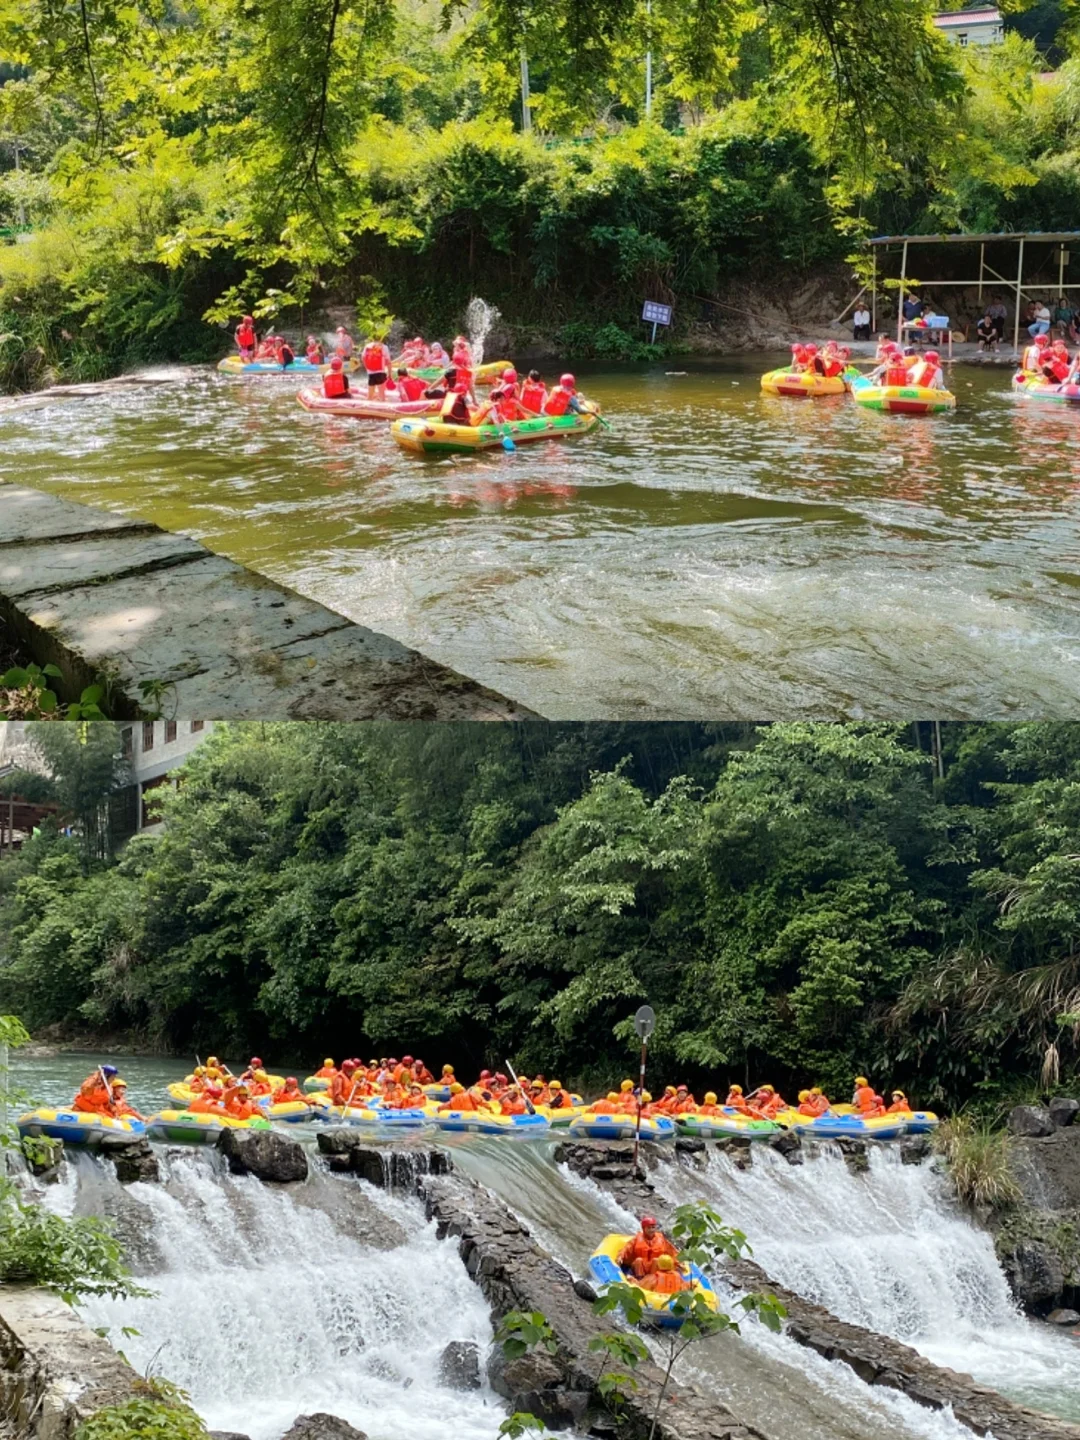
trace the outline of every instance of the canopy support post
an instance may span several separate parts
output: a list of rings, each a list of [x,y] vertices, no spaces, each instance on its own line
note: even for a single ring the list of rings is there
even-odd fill
[[[877,270],[876,257],[877,251],[875,246],[872,252],[871,308],[871,330],[872,336],[876,331],[876,284]]]
[[[903,243],[901,272],[898,296],[897,342],[902,344],[903,336],[904,306],[908,248],[908,242],[905,238]]]
[[[983,241],[980,245],[979,285],[978,283],[978,300],[981,307],[983,296],[983,284],[985,251],[985,244]]]
[[[1020,305],[1021,301],[1024,248],[1024,239],[1022,235],[1019,241],[1019,251],[1016,287],[1016,305],[1014,321],[1014,356],[1019,356]]]

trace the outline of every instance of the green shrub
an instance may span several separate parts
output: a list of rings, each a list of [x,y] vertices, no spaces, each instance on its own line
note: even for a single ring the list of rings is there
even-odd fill
[[[188,1395],[179,1388],[159,1379],[146,1382],[146,1392],[120,1405],[100,1409],[81,1424],[76,1432],[76,1440],[205,1440],[209,1433],[203,1422],[188,1402]]]
[[[994,1209],[1005,1209],[1020,1200],[1020,1190],[1011,1166],[1010,1141],[1007,1132],[993,1129],[986,1123],[964,1114],[942,1121],[935,1135],[935,1149],[944,1156],[952,1182],[961,1201],[970,1207],[988,1206]]]

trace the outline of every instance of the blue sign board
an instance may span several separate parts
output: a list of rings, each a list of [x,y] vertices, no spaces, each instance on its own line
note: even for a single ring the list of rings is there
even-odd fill
[[[671,306],[651,301],[645,301],[643,306],[642,319],[646,322],[656,325],[670,326],[671,322],[672,310]]]

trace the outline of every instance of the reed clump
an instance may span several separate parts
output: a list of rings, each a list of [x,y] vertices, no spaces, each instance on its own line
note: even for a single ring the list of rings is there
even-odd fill
[[[944,1120],[935,1133],[934,1148],[945,1160],[949,1175],[961,1202],[972,1208],[1007,1209],[1021,1200],[1021,1191],[1012,1168],[1010,1137],[1006,1131],[994,1129],[985,1121],[963,1114]]]

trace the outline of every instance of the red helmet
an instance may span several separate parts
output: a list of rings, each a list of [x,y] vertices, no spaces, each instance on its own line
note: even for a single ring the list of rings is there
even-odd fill
[[[253,317],[250,315],[244,315],[242,318],[244,324],[253,324]]]
[[[1050,343],[1049,336],[1046,334],[1037,335],[1034,342],[1036,346],[1043,347]]]
[[[810,342],[804,347],[809,355],[813,355],[817,353],[818,349],[816,343]]]
[[[512,367],[507,367],[502,373],[502,378],[505,382],[512,383],[516,383],[518,377],[516,370]]]
[[[641,1218],[641,1225],[642,1229],[654,1229],[658,1227],[658,1221],[651,1215],[643,1215]]]
[[[253,1069],[259,1069],[263,1068],[263,1061],[258,1056],[252,1056],[250,1063],[250,1067]]]
[[[335,354],[330,361],[330,366],[333,371],[340,371],[343,367],[343,362],[340,355]]]
[[[484,1080],[492,1078],[492,1072],[487,1069],[483,1069],[480,1073],[480,1079]]]
[[[348,1059],[342,1062],[342,1072],[348,1071],[350,1072],[358,1068],[358,1062],[351,1059]]]
[[[805,360],[808,356],[807,348],[803,344],[799,344],[792,347],[793,353],[797,361]]]
[[[929,350],[925,352],[925,359],[930,362],[936,364],[940,363],[940,353],[934,350]]]
[[[290,1076],[286,1078],[286,1086],[296,1086],[298,1082],[297,1081],[296,1077]]]
[[[576,381],[574,376],[569,373],[564,373],[560,378],[560,386],[571,389],[576,388]]]
[[[800,343],[797,342],[792,344],[790,348],[793,354],[804,348]]]

